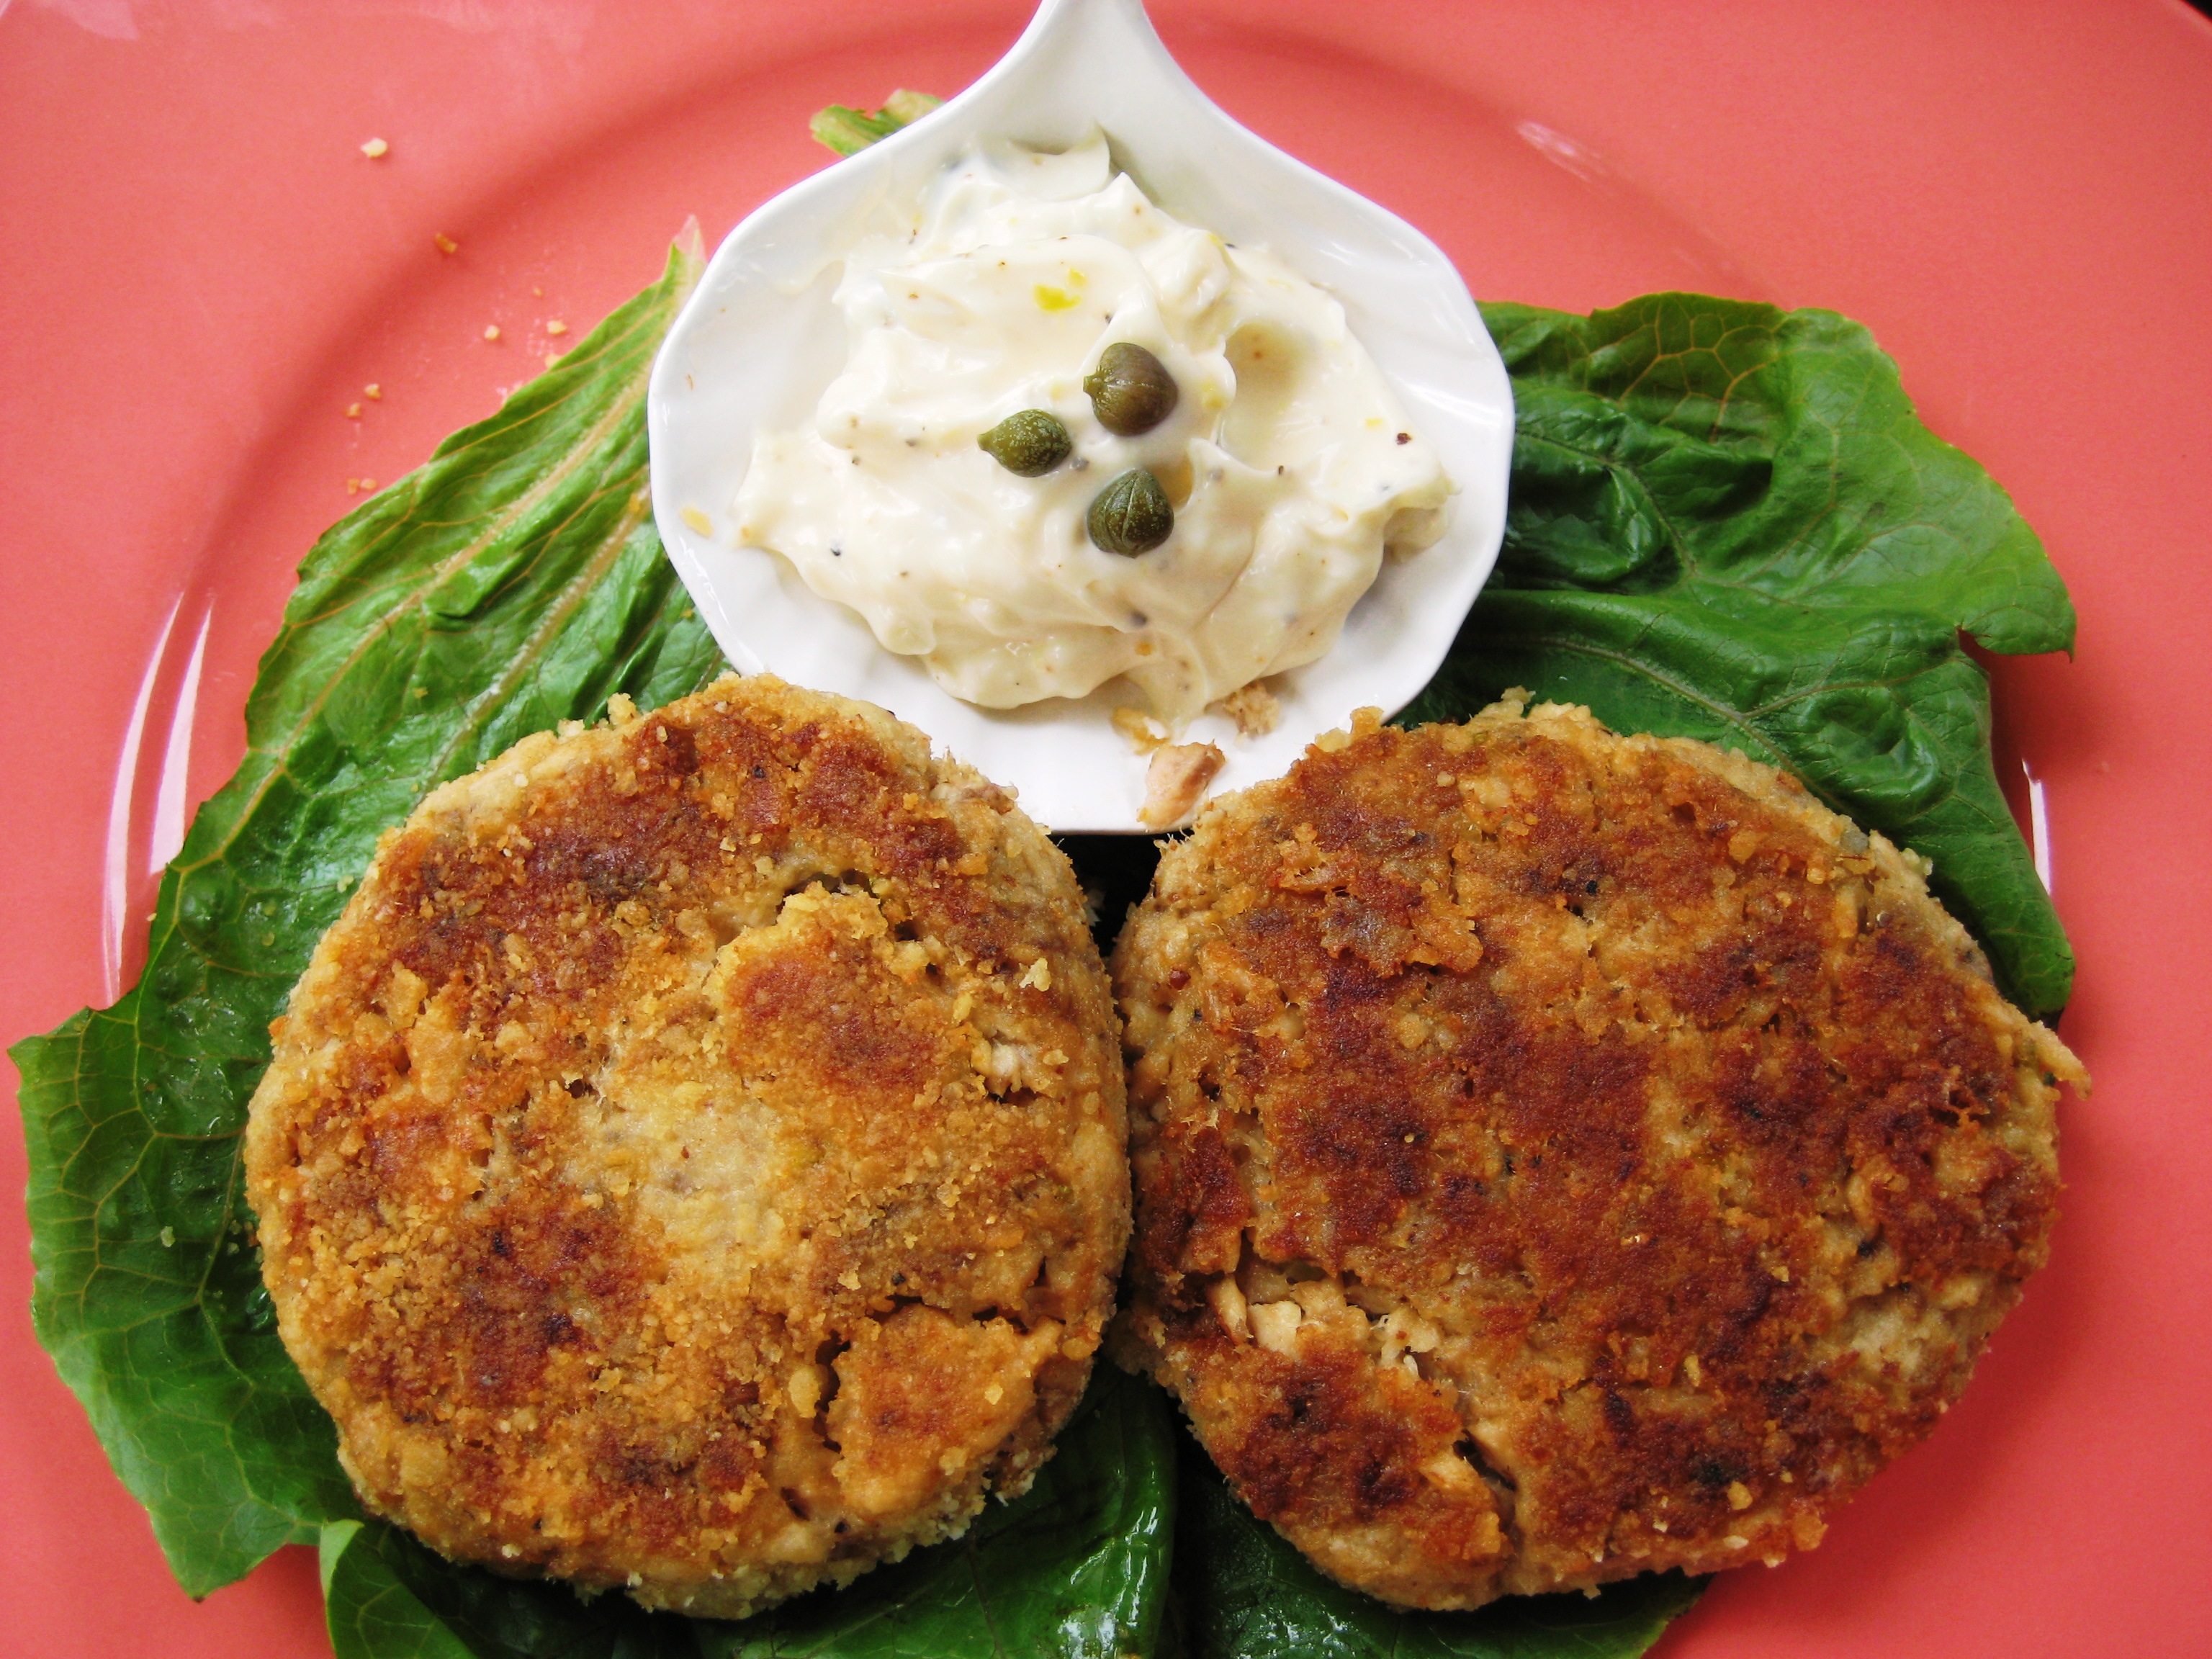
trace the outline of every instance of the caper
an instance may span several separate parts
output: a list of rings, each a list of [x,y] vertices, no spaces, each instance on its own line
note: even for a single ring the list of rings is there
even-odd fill
[[[1053,413],[1032,408],[1012,415],[978,437],[978,446],[1009,471],[1023,477],[1040,477],[1057,467],[1072,453],[1072,439],[1065,426]]]
[[[1108,345],[1097,367],[1082,382],[1102,425],[1116,435],[1134,436],[1149,431],[1168,417],[1178,402],[1179,388],[1162,362],[1143,346],[1124,342]]]
[[[1102,550],[1125,556],[1137,556],[1161,544],[1170,536],[1174,522],[1173,508],[1158,479],[1147,470],[1132,469],[1117,476],[1094,498],[1087,514],[1089,537]]]

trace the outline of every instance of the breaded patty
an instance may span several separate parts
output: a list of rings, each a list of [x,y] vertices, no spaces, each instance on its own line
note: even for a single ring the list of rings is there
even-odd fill
[[[646,717],[617,698],[612,725],[528,738],[479,772],[438,789],[392,834],[295,991],[246,1134],[248,1188],[283,1341],[339,1427],[341,1455],[366,1504],[454,1558],[629,1591],[645,1604],[729,1618],[960,1532],[989,1494],[1024,1490],[1084,1386],[1107,1320],[1129,1225],[1122,1071],[1110,994],[1066,860],[1005,793],[878,708],[734,677]]]
[[[1215,804],[1167,854],[1114,956],[1129,1054],[1138,1216],[1130,1297],[1115,1351],[1179,1395],[1204,1443],[1243,1498],[1334,1578],[1403,1605],[1445,1609],[1678,1566],[1698,1573],[1812,1547],[1831,1509],[1931,1427],[1966,1384],[1976,1353],[2045,1254],[2056,1194],[2055,1085],[2086,1080],[2065,1048],[1999,997],[1977,947],[1927,894],[1919,862],[1824,809],[1789,777],[1703,743],[1613,736],[1577,708],[1523,708],[1516,695],[1466,725],[1333,734],[1281,779]]]

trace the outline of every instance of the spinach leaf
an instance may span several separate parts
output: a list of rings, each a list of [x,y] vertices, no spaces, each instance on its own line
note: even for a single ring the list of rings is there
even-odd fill
[[[1403,719],[1460,719],[1516,683],[1544,698],[1583,703],[1614,728],[1712,739],[1790,770],[1832,806],[1932,859],[1936,891],[1986,947],[2001,986],[2031,1014],[2054,1014],[2070,991],[2072,953],[1998,787],[1990,759],[1988,683],[1960,635],[2000,653],[2069,649],[2075,618],[2063,584],[2011,501],[1980,466],[1920,424],[1889,359],[1861,325],[1832,314],[1672,293],[1583,317],[1510,304],[1483,307],[1512,376],[1519,419],[1502,560],[1441,673]]]
[[[489,419],[449,439],[424,467],[347,517],[313,547],[247,704],[248,753],[233,780],[201,810],[160,888],[143,976],[120,1001],[15,1047],[29,1159],[36,1331],[86,1408],[122,1480],[143,1503],[182,1586],[199,1595],[239,1577],[273,1549],[357,1512],[335,1457],[335,1433],[282,1347],[258,1273],[240,1188],[238,1139],[251,1091],[268,1059],[267,1026],[365,866],[377,838],[435,783],[473,769],[526,733],[597,712],[617,690],[649,706],[692,689],[721,665],[662,553],[646,497],[643,394],[653,352],[696,272],[696,252],[675,252],[663,277]]]
[[[327,1624],[335,1659],[472,1659],[469,1648],[405,1585],[389,1558],[399,1535],[380,1522],[337,1520],[322,1526],[319,1542],[320,1571]]]
[[[844,1590],[817,1592],[702,1640],[707,1659],[989,1659],[1017,1655],[1047,1659],[1113,1659],[1152,1653],[1167,1595],[1170,1553],[1176,1533],[1176,1439],[1163,1394],[1102,1364],[1085,1402],[1030,1492],[1011,1505],[989,1507],[962,1540],[916,1553],[897,1565],[878,1569]]]
[[[381,1522],[337,1522],[323,1529],[322,1558],[326,1621],[335,1659],[703,1659],[700,1632],[709,1627],[673,1614],[647,1613],[618,1593],[586,1600],[562,1584],[507,1579],[444,1560],[399,1529]]]
[[[1508,1598],[1468,1613],[1402,1612],[1320,1575],[1276,1530],[1259,1521],[1236,1498],[1200,1447],[1186,1442],[1179,1462],[1181,1516],[1175,1580],[1180,1639],[1187,1659],[1635,1659],[1701,1594],[1705,1581],[1673,1573],[1642,1576],[1608,1586],[1594,1598],[1574,1594]]]
[[[443,1561],[402,1533],[380,1523],[334,1522],[323,1532],[326,1610],[337,1659],[993,1659],[1014,1654],[1047,1659],[1115,1659],[1152,1651],[1165,1600],[1174,1522],[1174,1435],[1159,1392],[1108,1368],[1102,1370],[1030,1492],[1009,1505],[991,1504],[962,1539],[920,1551],[840,1590],[818,1591],[741,1623],[714,1623],[644,1613],[619,1595],[585,1601],[561,1585],[512,1581]]]

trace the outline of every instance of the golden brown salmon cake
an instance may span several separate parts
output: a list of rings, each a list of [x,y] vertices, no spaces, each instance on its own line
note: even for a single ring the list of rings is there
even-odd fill
[[[611,725],[528,738],[477,773],[439,788],[392,833],[292,995],[246,1135],[248,1186],[283,1340],[338,1426],[342,1458],[367,1504],[452,1556],[590,1587],[623,1585],[643,1604],[729,1618],[961,1532],[987,1496],[1024,1490],[1082,1389],[1103,1334],[1129,1226],[1122,1073],[1112,1000],[1066,860],[1006,794],[879,709],[762,678],[731,679],[644,717],[618,697]]]
[[[1677,1566],[1698,1573],[1812,1547],[1831,1509],[1934,1424],[1965,1385],[1975,1355],[2045,1253],[2056,1192],[2055,1084],[2086,1080],[2067,1049],[1998,996],[1979,951],[1927,894],[1919,862],[1826,810],[1777,771],[1697,742],[1613,736],[1577,708],[1523,708],[1517,695],[1464,726],[1333,733],[1280,780],[1217,802],[1166,855],[1114,955],[1129,1054],[1138,1218],[1131,1291],[1115,1352],[1179,1395],[1204,1443],[1242,1497],[1332,1577],[1402,1605],[1448,1609]]]

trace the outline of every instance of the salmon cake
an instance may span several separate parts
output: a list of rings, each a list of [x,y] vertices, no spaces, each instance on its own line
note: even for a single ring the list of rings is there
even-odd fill
[[[1127,1046],[1138,1227],[1115,1356],[1172,1390],[1235,1491],[1329,1576],[1397,1604],[1445,1610],[1674,1567],[1700,1573],[1812,1547],[1837,1504],[1936,1425],[2047,1248],[2057,1189],[2053,1115],[2059,1083],[2087,1083],[2066,1048],[1999,996],[1980,951],[1926,892],[1924,863],[1822,807],[1789,776],[1710,744],[1611,734],[1585,712],[1510,696],[1466,725],[1385,729],[1370,714],[1310,748],[1288,776],[1216,802],[1165,855],[1114,953]]]
[[[1007,794],[876,708],[734,676],[647,716],[617,696],[609,723],[530,737],[475,774],[440,787],[380,847],[273,1028],[275,1059],[252,1103],[245,1160],[267,1283],[285,1345],[337,1425],[341,1459],[366,1505],[449,1556],[703,1616],[735,1617],[961,1532],[988,1497],[1024,1491],[1081,1392],[1103,1334],[1129,1228],[1123,1072],[1109,988],[1067,860]]]

